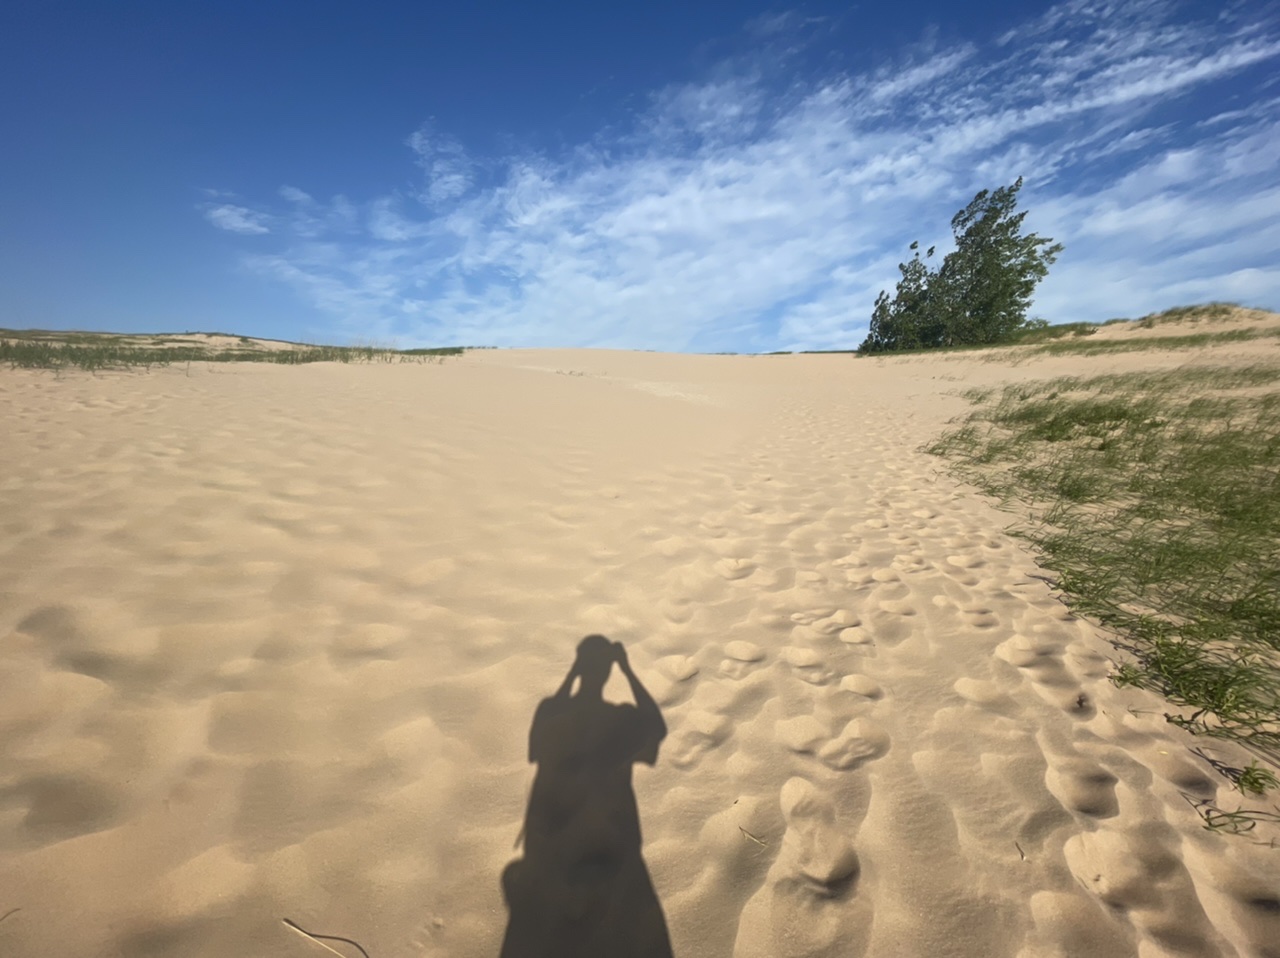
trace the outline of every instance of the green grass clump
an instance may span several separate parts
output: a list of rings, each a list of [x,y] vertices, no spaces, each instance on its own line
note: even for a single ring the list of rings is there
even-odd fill
[[[465,347],[433,347],[431,348],[417,348],[397,351],[397,354],[403,356],[461,356],[465,351]]]
[[[1235,785],[1244,794],[1259,796],[1264,795],[1270,790],[1280,786],[1280,779],[1271,771],[1258,765],[1256,759],[1245,768],[1240,770],[1234,778]]]
[[[1280,366],[1204,367],[1138,374],[1063,378],[966,393],[977,408],[926,449],[951,459],[959,475],[1029,516],[1016,531],[1035,545],[1073,607],[1101,622],[1130,656],[1113,677],[1117,683],[1156,690],[1176,708],[1166,718],[1196,734],[1240,740],[1272,753],[1280,751]],[[1258,768],[1245,771],[1240,786],[1246,792],[1275,787],[1275,777]]]

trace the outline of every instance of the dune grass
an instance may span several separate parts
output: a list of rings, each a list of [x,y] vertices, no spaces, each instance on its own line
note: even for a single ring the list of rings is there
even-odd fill
[[[149,368],[194,362],[251,362],[293,365],[321,362],[363,363],[442,362],[444,357],[463,354],[463,347],[450,347],[401,350],[371,346],[303,346],[293,349],[257,348],[248,337],[239,337],[236,347],[218,348],[164,334],[145,336],[90,333],[56,333],[26,330],[0,330],[0,363],[16,368],[61,370],[71,368],[93,371],[112,369]]]
[[[1091,340],[1066,339],[1036,344],[1036,352],[1052,355],[1076,354],[1091,355],[1149,350],[1162,350],[1192,348],[1242,342],[1266,338],[1280,338],[1280,329],[1245,329],[1210,331],[1166,336],[1154,335],[1133,339],[1105,340]]]
[[[1071,354],[1090,355],[1148,350],[1177,350],[1229,344],[1259,339],[1280,337],[1280,328],[1218,330],[1198,328],[1191,332],[1185,331],[1187,326],[1198,327],[1202,321],[1209,326],[1246,314],[1255,308],[1227,302],[1211,302],[1172,308],[1136,319],[1112,318],[1100,323],[1080,322],[1033,326],[1019,331],[1008,341],[992,344],[973,344],[936,348],[904,350],[869,355],[879,361],[898,356],[989,350],[995,362],[1007,362],[1011,351],[1023,356],[1042,354],[1057,355]],[[1153,334],[1129,339],[1093,338],[1094,334],[1106,327],[1130,323],[1136,328],[1151,330],[1166,324],[1179,324],[1178,331],[1167,335]],[[855,355],[865,359],[869,356],[855,351]]]
[[[1055,325],[1022,331],[1010,345],[1033,346],[1036,353],[1055,355],[1072,354],[1090,355],[1136,351],[1180,349],[1227,344],[1280,336],[1280,328],[1220,330],[1202,329],[1165,335],[1147,335],[1132,339],[1089,339],[1092,335],[1105,327],[1128,323],[1142,330],[1151,330],[1171,324],[1179,324],[1179,330],[1204,323],[1208,326],[1224,322],[1247,312],[1248,308],[1229,302],[1210,302],[1172,308],[1135,319],[1115,318],[1099,323],[1081,322]]]
[[[1280,755],[1280,366],[1257,365],[1246,367],[1186,367],[1171,371],[1056,379],[966,392],[976,408],[925,450],[948,458],[957,474],[1027,517],[1012,530],[1033,544],[1073,608],[1103,624],[1125,655],[1112,681],[1158,691],[1173,707],[1166,719],[1196,734],[1238,740],[1274,762]],[[1243,793],[1261,793],[1277,785],[1274,774],[1256,764],[1231,776]]]

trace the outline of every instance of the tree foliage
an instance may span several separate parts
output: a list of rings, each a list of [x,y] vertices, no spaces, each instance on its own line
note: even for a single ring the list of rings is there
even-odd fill
[[[1014,184],[991,191],[983,190],[950,221],[957,246],[935,270],[927,264],[934,251],[931,247],[922,259],[917,242],[911,244],[913,259],[898,266],[902,275],[892,299],[883,290],[877,299],[868,335],[858,351],[865,353],[1005,342],[1026,327],[1026,317],[1033,291],[1063,248],[1048,238],[1020,232],[1026,212],[1014,213],[1023,181],[1020,177]]]

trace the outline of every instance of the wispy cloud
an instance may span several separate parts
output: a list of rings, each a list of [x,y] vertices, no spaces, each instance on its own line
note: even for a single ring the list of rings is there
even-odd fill
[[[1280,36],[1268,25],[1219,18],[1186,22],[1161,0],[1121,4],[1075,0],[984,44],[906,51],[891,68],[855,71],[803,84],[761,60],[725,62],[706,80],[659,90],[630,129],[605,133],[561,155],[471,156],[459,142],[428,123],[406,140],[423,176],[415,191],[319,201],[294,186],[281,189],[282,205],[255,210],[225,203],[204,211],[213,224],[233,232],[278,234],[278,248],[246,258],[261,275],[287,283],[335,321],[338,333],[436,343],[612,346],[685,350],[823,348],[857,345],[878,289],[892,285],[910,239],[945,248],[949,217],[977,191],[1026,176],[1027,227],[1065,242],[1068,248],[1038,296],[1035,312],[1058,321],[1137,313],[1193,298],[1241,298],[1280,304],[1280,181],[1272,159],[1280,153],[1280,105],[1257,95],[1280,52]],[[775,37],[795,27],[780,16],[750,26]],[[1228,110],[1216,101],[1226,83],[1238,98]]]
[[[429,204],[438,204],[463,196],[472,186],[472,162],[462,145],[454,138],[436,131],[434,124],[428,123],[423,125],[406,140],[406,145],[410,147],[416,155],[418,164],[424,174],[424,184],[418,198]]]
[[[267,215],[245,207],[229,204],[222,204],[204,207],[204,214],[208,221],[218,228],[231,232],[243,234],[265,234],[270,232],[270,228],[266,225],[269,220]]]

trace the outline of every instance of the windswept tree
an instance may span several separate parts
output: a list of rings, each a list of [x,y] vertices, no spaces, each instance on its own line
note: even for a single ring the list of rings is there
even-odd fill
[[[935,291],[932,287],[936,274],[920,256],[918,242],[913,242],[910,247],[914,254],[912,259],[898,267],[902,275],[892,300],[884,290],[878,296],[873,314],[869,335],[860,348],[864,352],[879,352],[921,348],[931,345],[937,332],[934,328],[937,311],[929,299]],[[932,257],[934,250],[931,246],[924,257]]]
[[[918,253],[918,243],[913,243],[914,259],[899,266],[902,276],[893,300],[882,291],[873,313],[870,331],[859,351],[868,352],[1005,342],[1025,326],[1032,295],[1063,247],[1050,239],[1020,232],[1026,212],[1015,213],[1017,195],[1023,184],[1021,176],[1014,184],[991,191],[983,190],[951,222],[957,248],[946,256],[938,270],[930,270]]]

